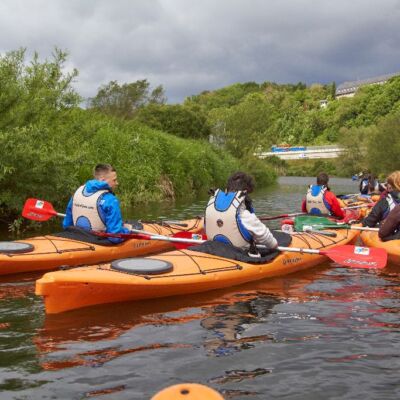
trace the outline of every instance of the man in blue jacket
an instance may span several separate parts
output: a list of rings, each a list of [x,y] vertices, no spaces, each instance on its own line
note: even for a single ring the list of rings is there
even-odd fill
[[[119,201],[113,191],[118,185],[117,174],[114,168],[109,164],[98,164],[94,170],[94,179],[87,181],[86,184],[79,187],[71,198],[68,204],[65,217],[63,221],[64,230],[70,226],[75,226],[90,231],[97,231],[115,234],[122,233],[129,233],[132,228],[131,224],[123,224]],[[118,243],[123,240],[119,238],[107,238],[114,243]]]

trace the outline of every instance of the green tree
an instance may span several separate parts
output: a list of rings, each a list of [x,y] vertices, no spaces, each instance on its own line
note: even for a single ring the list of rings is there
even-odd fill
[[[367,147],[368,145],[368,160],[370,169],[374,171],[378,171],[379,173],[388,174],[393,171],[400,169],[400,161],[399,157],[400,147],[400,112],[383,117],[376,127],[375,133],[368,138]]]
[[[154,103],[159,104],[163,104],[166,100],[163,87],[159,86],[150,91],[150,83],[145,79],[130,83],[119,85],[117,81],[111,81],[107,84],[99,88],[97,95],[93,98],[89,99],[88,108],[96,110],[108,115],[124,119],[132,119],[137,111],[142,107],[148,104]]]
[[[376,133],[375,127],[371,126],[372,127],[363,127],[341,128],[339,136],[339,142],[345,150],[344,154],[339,158],[338,163],[340,169],[345,175],[350,176],[357,172],[369,169],[370,161],[367,154],[368,149],[367,144],[371,137],[374,137]]]
[[[178,104],[174,105],[157,104],[153,103],[141,108],[136,115],[137,120],[155,129],[174,134],[182,138],[207,139],[211,132],[210,125],[208,124],[207,117],[200,107],[195,105],[183,106]]]
[[[192,96],[185,100],[185,106],[193,103],[197,104],[208,110],[221,107],[231,107],[240,103],[248,94],[253,93],[261,92],[261,86],[254,82],[247,82],[245,83],[238,83],[213,91],[205,91],[198,95]]]
[[[75,69],[68,73],[64,72],[64,65],[67,57],[67,53],[56,48],[53,52],[52,59],[40,62],[38,53],[34,53],[33,58],[29,63],[25,61],[26,48],[10,52],[0,56],[0,129],[11,129],[38,123],[51,122],[60,112],[77,106],[80,102],[81,98],[72,87],[72,81],[79,74]]]
[[[269,143],[269,139],[265,134],[265,130],[271,120],[270,115],[271,108],[262,93],[255,93],[247,95],[237,106],[221,109],[211,114],[210,123],[213,128],[212,132],[217,141],[224,144],[227,150],[237,157],[241,158],[256,151],[260,147],[264,147]]]

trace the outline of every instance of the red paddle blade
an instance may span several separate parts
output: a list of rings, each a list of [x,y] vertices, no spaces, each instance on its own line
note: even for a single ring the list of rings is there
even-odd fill
[[[346,245],[342,245],[326,250],[321,250],[321,253],[327,256],[338,264],[344,265],[355,268],[376,268],[380,269],[385,267],[387,263],[387,250],[380,248],[374,248]]]
[[[58,214],[53,208],[53,207],[50,203],[43,200],[36,199],[32,198],[28,198],[25,203],[22,212],[22,216],[28,219],[42,222],[47,220]]]
[[[201,243],[200,241],[202,241],[207,240],[207,236],[205,234],[189,232],[187,231],[181,231],[172,235],[173,238],[178,238],[194,240],[199,240],[199,244]],[[173,242],[174,247],[177,249],[185,249],[191,246],[198,245],[194,243]]]

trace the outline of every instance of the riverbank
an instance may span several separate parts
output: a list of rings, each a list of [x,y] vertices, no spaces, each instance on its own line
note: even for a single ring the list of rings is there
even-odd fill
[[[2,219],[12,219],[19,215],[26,199],[30,197],[43,199],[53,203],[55,207],[63,210],[69,198],[79,186],[92,177],[92,169],[98,162],[111,163],[117,169],[119,182],[118,193],[122,206],[143,204],[152,201],[173,200],[187,197],[192,198],[212,187],[224,187],[228,177],[232,172],[242,169],[254,174],[262,186],[275,182],[276,176],[271,167],[258,160],[239,161],[227,152],[203,140],[182,139],[175,136],[149,128],[137,123],[114,120],[100,115],[93,116],[82,111],[74,111],[67,117],[80,121],[79,130],[75,129],[74,135],[70,135],[70,126],[61,128],[56,132],[52,129],[46,133],[39,127],[32,127],[28,129],[15,129],[0,136],[0,144],[7,149],[12,142],[12,150],[4,152],[3,162],[9,166],[8,173],[3,172],[0,196]]]

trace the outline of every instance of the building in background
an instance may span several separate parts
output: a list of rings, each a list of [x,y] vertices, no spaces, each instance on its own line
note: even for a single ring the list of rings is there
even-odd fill
[[[400,75],[400,71],[396,73],[388,74],[372,78],[361,80],[349,82],[345,82],[339,85],[336,90],[335,94],[336,98],[347,97],[353,97],[359,87],[367,85],[378,84],[383,84],[387,82],[387,80],[395,76]]]

